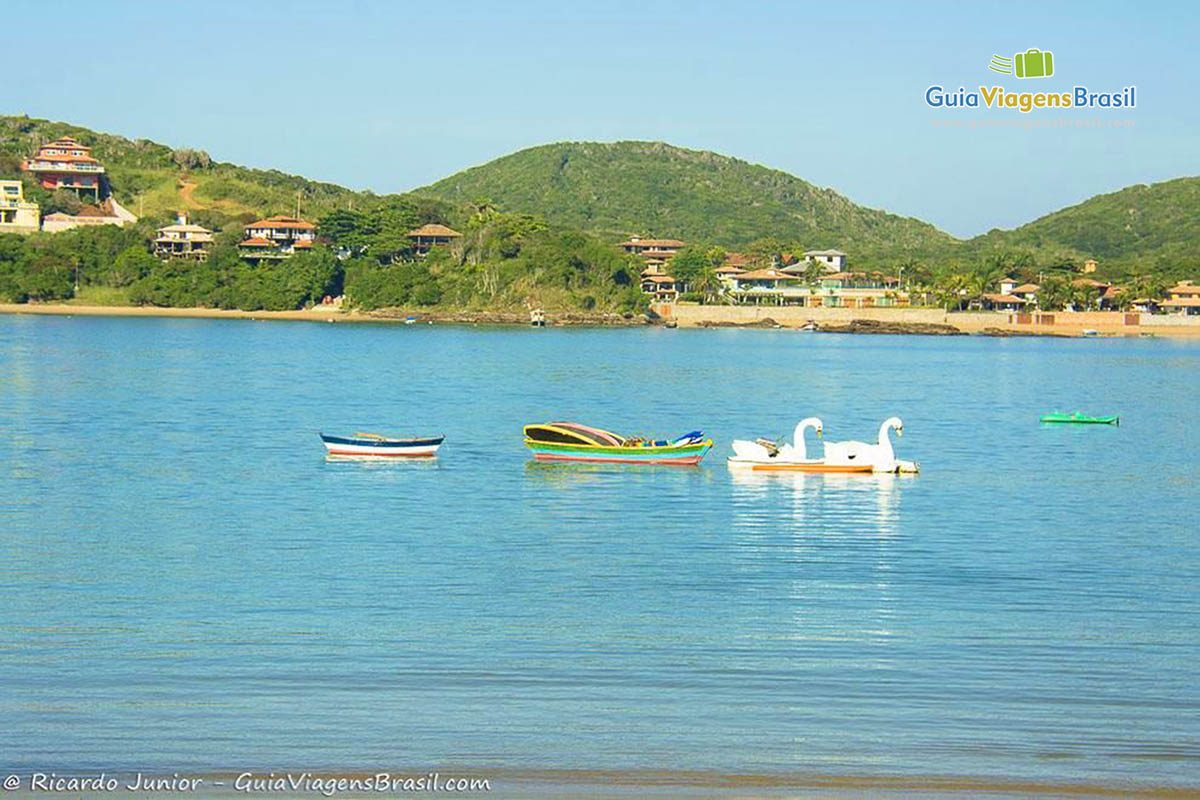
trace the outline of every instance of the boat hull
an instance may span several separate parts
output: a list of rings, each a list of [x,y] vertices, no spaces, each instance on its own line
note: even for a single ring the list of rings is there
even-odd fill
[[[696,444],[674,447],[594,447],[547,443],[526,439],[525,444],[537,461],[550,462],[604,463],[619,464],[697,465],[712,447],[712,440]]]
[[[1120,420],[1119,416],[1092,416],[1080,415],[1048,414],[1040,416],[1039,421],[1046,424],[1092,424],[1119,425]]]
[[[329,456],[372,458],[424,458],[433,457],[443,442],[445,437],[432,437],[420,439],[396,440],[377,440],[352,437],[338,437],[321,434],[322,441]]]

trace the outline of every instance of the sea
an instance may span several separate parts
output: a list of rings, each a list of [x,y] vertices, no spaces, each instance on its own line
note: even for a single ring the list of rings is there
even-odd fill
[[[1200,424],[1200,341],[1158,339],[853,336],[780,330],[492,327],[99,317],[2,316],[0,332],[0,772],[204,774],[222,770],[589,770],[612,774],[812,775],[888,779],[948,777],[1200,790]],[[733,438],[789,438],[798,419],[819,416],[826,441],[874,440],[881,420],[902,417],[896,456],[920,462],[919,475],[747,475],[726,467]],[[522,445],[522,425],[556,419],[663,439],[701,428],[716,444],[698,467],[536,464]],[[437,460],[396,463],[327,460],[317,432],[446,436]],[[1040,412],[1120,414],[1120,426],[1039,425]]]

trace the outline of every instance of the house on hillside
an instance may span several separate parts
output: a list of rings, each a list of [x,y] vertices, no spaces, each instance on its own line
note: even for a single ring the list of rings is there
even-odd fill
[[[103,225],[116,225],[122,227],[135,223],[137,218],[118,204],[111,195],[97,205],[84,205],[77,214],[72,215],[61,212],[55,212],[44,216],[42,220],[42,231],[56,233],[76,228]]]
[[[634,236],[617,245],[627,253],[640,256],[644,263],[645,267],[642,274],[664,274],[666,270],[666,265],[673,255],[684,247],[684,241],[672,239],[646,239]]]
[[[158,229],[154,244],[155,255],[161,259],[179,258],[190,259],[202,262],[206,260],[213,244],[212,231],[200,226],[189,223],[187,215],[182,212],[178,215],[176,223]]]
[[[0,233],[35,233],[40,227],[40,210],[38,204],[24,200],[22,181],[18,180],[0,180]]]
[[[628,253],[641,255],[649,252],[659,254],[672,254],[683,248],[685,244],[682,240],[668,239],[653,239],[634,236],[618,245]]]
[[[244,231],[244,240],[238,245],[240,254],[243,259],[253,262],[263,259],[285,259],[297,252],[311,249],[314,243],[316,224],[295,217],[276,215],[245,226]]]
[[[845,269],[847,256],[844,252],[832,250],[813,250],[804,252],[803,257],[805,261],[810,263],[814,261],[822,263],[828,272],[835,273],[841,272]]]
[[[448,246],[455,238],[459,238],[463,235],[443,224],[430,223],[408,232],[406,236],[411,240],[414,252],[419,255],[426,255],[433,247],[442,246]]]
[[[37,155],[23,160],[22,169],[35,175],[41,186],[50,191],[62,189],[74,191],[82,196],[87,194],[98,204],[104,196],[102,181],[105,170],[91,154],[92,149],[69,137],[63,137],[40,147]]]

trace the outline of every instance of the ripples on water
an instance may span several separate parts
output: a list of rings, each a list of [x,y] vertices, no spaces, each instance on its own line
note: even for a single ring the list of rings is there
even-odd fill
[[[0,421],[6,433],[0,491],[0,752],[11,769],[438,766],[579,767],[1091,778],[1194,785],[1200,746],[1194,499],[1198,496],[1194,413],[1200,348],[1191,343],[810,336],[780,331],[522,330],[0,317]],[[898,455],[923,462],[920,476],[740,475],[723,466],[731,438],[788,433],[801,416],[821,415],[828,439],[868,439],[893,412],[906,421]],[[718,444],[698,469],[531,464],[520,444],[522,423],[569,417],[632,433],[663,435],[704,427]],[[382,464],[323,460],[317,429],[448,434],[437,462]],[[1039,428],[1038,412],[1076,409],[1123,414],[1121,428]]]

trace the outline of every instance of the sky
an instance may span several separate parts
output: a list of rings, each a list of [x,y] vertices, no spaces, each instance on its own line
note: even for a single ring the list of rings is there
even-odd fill
[[[67,2],[8,0],[4,5],[7,76],[0,87],[0,112],[65,121],[110,133],[206,150],[216,160],[284,171],[380,193],[409,190],[522,148],[563,140],[652,140],[721,153],[788,172],[843,194],[857,203],[925,220],[959,237],[1016,226],[1089,197],[1134,184],[1200,174],[1200,119],[1195,42],[1200,41],[1200,2],[877,3],[539,2],[224,2]],[[951,90],[998,85],[1009,91],[1113,91],[1136,85],[1137,108],[1085,110],[931,109],[924,100],[927,87],[937,84]],[[987,70],[993,54],[1009,56],[1034,48],[1053,52],[1055,76],[1024,80]],[[1129,128],[934,128],[939,120],[1056,120],[1132,120]]]

